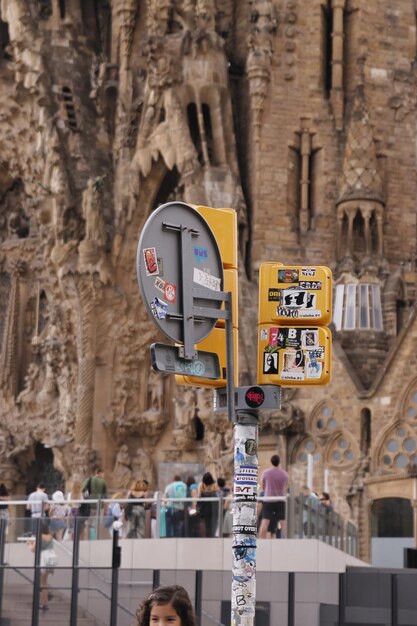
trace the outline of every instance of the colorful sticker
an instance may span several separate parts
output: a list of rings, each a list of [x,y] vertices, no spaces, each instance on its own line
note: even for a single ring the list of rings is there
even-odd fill
[[[300,289],[311,290],[321,290],[322,288],[322,282],[320,281],[300,281],[299,286]]]
[[[277,315],[292,318],[302,319],[305,318],[321,318],[321,311],[316,308],[317,294],[295,288],[291,288],[282,291],[281,306],[277,307]]]
[[[220,291],[221,279],[214,276],[198,268],[194,267],[193,277],[193,281],[201,286],[205,287],[214,291]]]
[[[170,283],[165,283],[164,294],[165,299],[170,303],[174,303],[176,298],[176,287]]]
[[[159,319],[165,319],[168,311],[168,305],[157,297],[155,297],[150,304],[151,310],[154,316],[158,318]]]
[[[310,351],[308,350],[306,354],[306,378],[313,378],[317,379],[321,378],[322,374],[323,367],[323,363],[318,361],[314,351]]]
[[[208,249],[206,248],[201,247],[197,246],[193,246],[193,251],[195,259],[198,265],[199,264],[200,264],[202,260],[208,260],[209,255],[208,253]]]
[[[234,494],[235,498],[234,498],[236,502],[252,502],[257,500],[257,485],[239,484],[234,484]]]
[[[282,291],[282,306],[290,308],[303,309],[315,309],[316,305],[316,294],[311,294],[306,291],[298,289],[286,289]]]
[[[161,278],[157,277],[155,280],[154,284],[155,288],[164,293],[165,289],[165,280],[164,282]]]
[[[248,484],[257,485],[257,481],[258,471],[257,466],[247,465],[241,465],[236,472],[234,477],[234,481],[235,485],[238,484]]]
[[[234,544],[232,548],[233,552],[233,580],[238,583],[246,583],[252,579],[255,575],[256,553],[256,546],[253,542],[243,541]],[[245,602],[240,601],[240,604],[244,604]],[[241,596],[237,595],[236,599]]]
[[[146,273],[149,276],[159,275],[158,259],[157,261],[156,249],[153,247],[151,248],[145,248],[143,251]]]
[[[314,277],[316,274],[316,268],[312,267],[313,268],[302,268],[301,271],[301,275],[304,277]]]
[[[279,269],[278,272],[278,283],[293,283],[298,282],[299,278],[299,273],[297,269]]]
[[[263,373],[266,374],[278,374],[278,353],[264,352]]]
[[[278,327],[271,327],[269,330],[269,340],[268,342],[270,346],[278,346],[278,337],[279,331]]]
[[[264,328],[261,328],[260,335],[260,340],[263,341],[269,340],[268,339],[268,329]]]
[[[273,288],[269,288],[268,291],[268,301],[280,301],[280,296],[281,290],[279,289]]]
[[[304,380],[305,376],[305,358],[303,350],[290,349],[283,352],[282,369],[280,375],[282,379],[291,380]]]
[[[301,344],[303,348],[315,348],[319,346],[319,333],[318,329],[315,330],[310,329],[306,330],[301,330]]]

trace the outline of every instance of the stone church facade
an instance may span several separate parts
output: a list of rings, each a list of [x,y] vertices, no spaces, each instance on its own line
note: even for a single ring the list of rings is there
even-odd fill
[[[292,491],[297,493],[306,481],[308,454],[313,455],[314,488],[322,491],[325,475],[338,512],[358,525],[361,557],[370,558],[372,507],[379,498],[403,498],[417,511],[416,137],[416,6],[412,0],[129,0],[0,0],[0,476],[14,493],[25,493],[42,456],[65,481],[88,474],[95,463],[103,465],[111,487],[127,486],[132,476],[145,476],[156,487],[160,463],[196,463],[232,479],[232,429],[225,416],[213,415],[211,391],[177,386],[173,378],[157,374],[150,369],[149,343],[160,339],[141,301],[134,273],[138,236],[151,210],[172,199],[219,208],[235,207],[239,225],[239,360],[241,385],[254,384],[256,375],[258,265],[263,261],[331,266],[334,280],[332,381],[324,388],[284,389],[282,410],[262,413],[259,457],[262,468],[277,451],[290,475]]]

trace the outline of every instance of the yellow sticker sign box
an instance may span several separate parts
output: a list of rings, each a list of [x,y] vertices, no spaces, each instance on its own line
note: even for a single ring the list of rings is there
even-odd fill
[[[218,244],[222,259],[223,269],[232,268],[237,269],[238,265],[237,226],[237,213],[234,209],[228,208],[224,208],[220,209],[203,206],[192,205],[202,216],[208,223]]]
[[[285,265],[274,262],[262,263],[259,272],[259,305],[258,324],[275,322],[279,325],[327,325],[332,319],[332,272],[327,266]]]
[[[332,338],[330,330],[326,327],[298,326],[289,327],[270,324],[260,324],[258,328],[258,368],[257,385],[272,384],[284,387],[292,387],[312,385],[324,385],[329,382],[331,371],[331,356]]]
[[[215,326],[209,336],[195,346],[198,350],[217,353],[219,359],[221,375],[220,379],[209,379],[177,375],[175,377],[176,383],[182,385],[189,385],[197,387],[204,387],[217,388],[226,387],[227,383],[226,376],[226,329]],[[238,330],[233,327],[234,359],[234,385],[238,386],[239,377],[238,354]]]

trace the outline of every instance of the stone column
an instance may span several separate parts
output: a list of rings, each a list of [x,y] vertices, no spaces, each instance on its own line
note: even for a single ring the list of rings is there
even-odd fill
[[[300,184],[301,188],[300,219],[300,230],[302,233],[306,233],[309,227],[310,218],[309,191],[311,182],[310,179],[310,157],[312,148],[311,135],[308,128],[304,128],[301,135],[301,175]]]
[[[333,23],[332,42],[333,46],[332,63],[332,90],[331,97],[336,126],[337,130],[343,128],[343,62],[344,28],[343,21],[345,0],[333,0]]]
[[[79,350],[80,348],[77,393],[77,402],[75,426],[75,444],[91,448],[92,437],[94,398],[96,322],[95,317],[95,297],[92,277],[88,275],[81,275],[77,282],[80,309]]]

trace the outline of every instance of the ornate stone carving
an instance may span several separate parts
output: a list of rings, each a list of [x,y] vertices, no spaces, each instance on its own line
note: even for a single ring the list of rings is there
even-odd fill
[[[132,476],[131,461],[128,446],[123,444],[117,453],[114,467],[112,472],[111,479],[112,484],[116,490],[129,488],[131,482]]]
[[[135,454],[132,459],[131,466],[132,464],[132,479],[146,479],[148,482],[151,488],[156,486],[154,461],[152,452],[144,449],[143,447],[138,447]]]
[[[248,77],[255,137],[255,141],[259,141],[262,122],[262,116],[265,100],[267,96],[271,75],[271,62],[273,50],[272,43],[277,24],[272,3],[268,0],[253,0],[250,4],[250,29],[247,42],[249,50],[246,65],[246,72]]]

